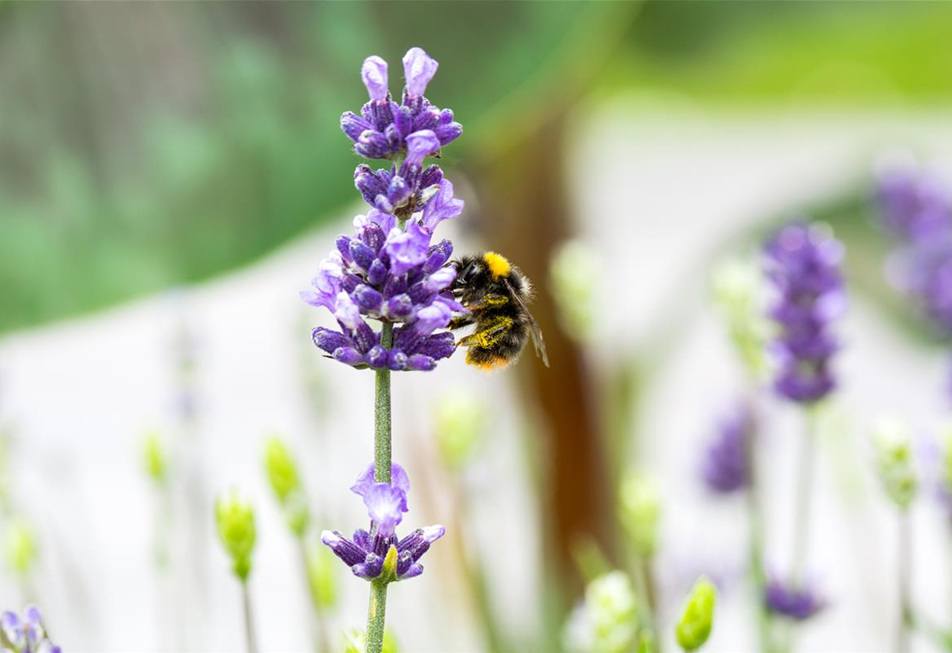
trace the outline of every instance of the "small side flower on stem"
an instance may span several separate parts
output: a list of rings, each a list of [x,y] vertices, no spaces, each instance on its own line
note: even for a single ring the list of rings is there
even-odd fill
[[[370,530],[357,529],[349,539],[339,531],[323,531],[321,540],[351,569],[355,576],[371,581],[387,583],[404,580],[420,575],[424,567],[418,562],[434,542],[445,534],[445,528],[440,525],[419,528],[402,538],[398,538],[395,531],[407,510],[407,493],[409,489],[409,480],[401,465],[392,464],[391,483],[378,483],[373,480],[375,467],[372,463],[358,478],[350,490],[363,498],[370,520]]]
[[[256,536],[254,513],[251,505],[241,500],[234,494],[226,498],[219,498],[215,506],[215,514],[219,537],[227,553],[231,559],[233,572],[241,584],[245,627],[246,645],[248,653],[256,653],[257,645],[248,582],[252,566],[252,554],[255,546]]]

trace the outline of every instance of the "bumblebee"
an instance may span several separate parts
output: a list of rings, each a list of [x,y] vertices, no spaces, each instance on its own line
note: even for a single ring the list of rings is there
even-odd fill
[[[467,348],[466,363],[487,370],[506,366],[518,360],[531,335],[537,355],[541,357],[545,365],[549,365],[542,334],[538,324],[527,308],[527,303],[532,299],[532,286],[527,277],[504,257],[494,252],[487,252],[479,256],[466,256],[447,264],[456,268],[457,276],[451,288],[453,295],[471,313],[452,319],[449,329],[456,329],[475,323],[475,331],[460,339],[458,344]]]

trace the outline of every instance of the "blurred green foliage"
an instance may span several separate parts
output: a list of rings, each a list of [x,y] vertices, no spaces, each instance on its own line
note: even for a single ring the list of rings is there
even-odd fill
[[[391,89],[399,90],[400,57],[409,46],[421,45],[442,62],[429,94],[438,105],[452,107],[468,132],[443,162],[449,166],[481,143],[504,141],[550,104],[569,100],[560,87],[595,79],[602,89],[664,89],[710,99],[891,99],[948,102],[952,7],[933,3],[648,3],[420,3],[286,3],[0,4],[0,305],[0,332],[99,308],[134,296],[200,280],[257,258],[355,202],[351,173],[358,160],[337,127],[341,111],[360,107],[366,96],[357,76],[361,60],[373,52],[391,61]],[[611,40],[619,37],[625,46],[615,52]],[[614,53],[604,62],[592,52]]]
[[[137,294],[192,282],[255,259],[355,200],[351,172],[358,161],[337,126],[341,111],[359,108],[366,96],[357,73],[363,57],[376,52],[391,60],[391,87],[399,93],[400,56],[411,45],[422,44],[442,61],[446,71],[431,87],[435,102],[455,108],[464,123],[528,78],[588,6],[579,4],[456,5],[452,8],[433,5],[270,3],[41,6],[10,3],[0,7],[0,187],[0,286],[4,291],[0,330],[15,328],[108,305]]]

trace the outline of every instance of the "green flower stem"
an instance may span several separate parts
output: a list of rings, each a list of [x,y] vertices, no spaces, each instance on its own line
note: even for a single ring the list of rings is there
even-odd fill
[[[385,367],[375,372],[375,439],[374,443],[375,479],[377,483],[390,483],[392,462],[391,441],[391,371]],[[392,343],[392,323],[384,322],[381,334],[381,346],[389,350]]]
[[[899,541],[898,552],[898,592],[900,608],[899,621],[897,630],[895,650],[899,653],[908,653],[910,647],[909,618],[912,612],[910,587],[911,575],[911,538],[910,517],[907,510],[902,510],[898,516]]]
[[[795,584],[801,582],[808,553],[811,515],[812,493],[814,482],[814,471],[815,409],[811,407],[805,411],[806,427],[804,435],[801,441],[801,447],[797,482],[794,530],[793,564],[791,581]]]
[[[747,451],[749,466],[749,476],[747,494],[747,503],[749,538],[749,559],[751,576],[753,583],[755,608],[757,619],[757,630],[760,649],[766,653],[771,653],[774,649],[771,632],[771,616],[763,601],[766,585],[763,556],[764,545],[763,540],[763,518],[761,504],[757,450],[759,419],[756,389],[751,392],[754,409],[753,423],[754,427],[753,437],[748,438]]]
[[[392,462],[391,443],[391,411],[390,370],[386,367],[375,372],[375,438],[374,445],[375,479],[377,483],[390,483]],[[383,580],[371,581],[371,590],[368,613],[367,639],[367,653],[381,653],[384,638],[387,591],[387,582]],[[381,345],[388,350],[392,343],[392,323],[384,322],[381,333]]]
[[[368,623],[366,643],[367,647],[367,653],[381,653],[383,646],[384,637],[387,593],[387,582],[375,579],[371,584],[371,591],[368,616]]]
[[[243,580],[241,584],[242,588],[243,609],[244,613],[245,631],[247,653],[257,653],[257,647],[252,609],[249,589],[248,588],[247,580]]]
[[[653,606],[650,574],[651,563],[650,559],[640,555],[635,555],[632,567],[632,575],[635,587],[644,615],[642,622],[642,629],[647,631],[652,640],[659,640],[659,634]],[[660,651],[660,640],[657,645]]]

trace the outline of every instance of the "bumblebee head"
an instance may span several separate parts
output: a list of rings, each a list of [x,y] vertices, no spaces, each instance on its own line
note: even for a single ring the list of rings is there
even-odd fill
[[[457,287],[474,286],[480,286],[492,281],[496,281],[509,277],[511,267],[507,259],[495,252],[488,252],[480,256],[466,256],[453,263],[458,271],[455,284]]]

